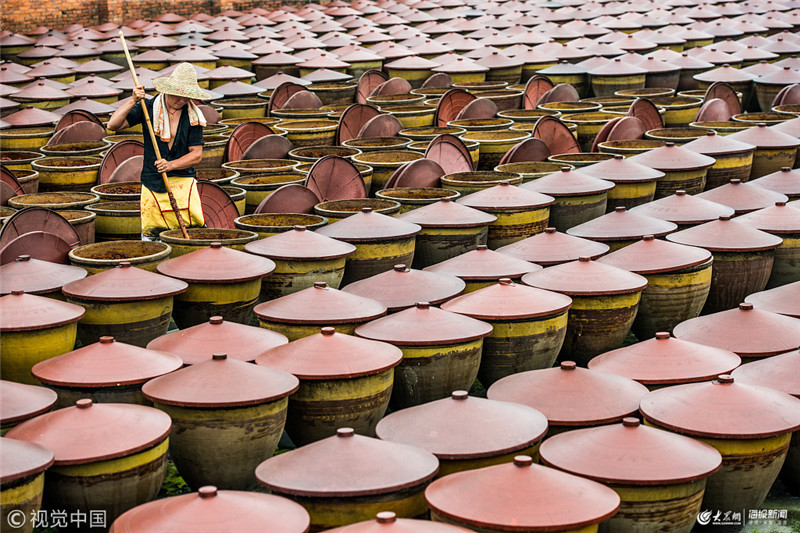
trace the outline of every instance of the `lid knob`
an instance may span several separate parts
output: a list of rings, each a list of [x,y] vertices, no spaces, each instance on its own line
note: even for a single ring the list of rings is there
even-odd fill
[[[26,255],[21,255],[15,260],[19,262],[22,261],[29,261],[30,259],[30,255]]]
[[[217,496],[217,490],[218,490],[216,486],[212,486],[203,486],[198,489],[198,495],[202,498],[211,498]]]
[[[721,221],[729,221],[731,220],[731,216],[729,215],[720,215],[718,219]]]
[[[223,248],[221,242],[213,242],[210,244],[210,248],[215,249]]]
[[[450,203],[451,202],[451,198],[447,197],[443,198],[439,201],[446,203]]]
[[[515,466],[520,467],[528,467],[532,465],[533,461],[530,456],[522,455],[518,455],[520,456],[515,456],[513,462]]]
[[[561,169],[561,172],[570,172],[571,168],[567,166],[563,166]]]
[[[643,235],[643,240],[646,241],[652,241],[655,239],[654,236],[655,235],[645,235],[644,237]]]
[[[622,423],[624,427],[634,428],[640,426],[640,421],[638,418],[632,417],[627,417],[623,418]]]
[[[214,316],[210,317],[209,322],[210,324],[217,325],[222,324],[224,320],[223,317],[219,316]]]
[[[616,154],[614,157],[615,160],[623,160],[624,158],[625,157],[619,154]]]
[[[514,285],[513,281],[509,278],[500,278],[498,281],[499,284],[505,286],[512,286]]]
[[[344,438],[349,437],[353,437],[355,433],[354,434],[354,429],[349,427],[345,427],[337,429],[337,437]]]
[[[686,191],[684,190],[677,190],[675,193],[676,196],[680,196],[681,197],[686,196]]]
[[[741,182],[741,180],[737,178],[732,178],[734,179],[730,179],[730,183],[736,185],[740,184]]]
[[[743,302],[739,304],[739,310],[744,311],[750,311],[754,309],[753,304],[749,302]]]
[[[565,361],[561,362],[560,367],[563,370],[574,370],[578,367],[577,366],[576,362],[572,361]]]
[[[484,251],[488,250],[488,245],[482,244],[481,245],[477,245],[476,250],[477,251]]]
[[[732,375],[726,374],[721,374],[723,375],[719,375],[716,381],[719,384],[729,385],[734,383],[734,378]]]
[[[781,170],[781,172],[791,172],[791,167],[782,167]]]
[[[317,289],[323,289],[327,290],[328,288],[327,283],[325,282],[314,282],[314,288]]]
[[[383,524],[388,524],[393,523],[398,519],[395,513],[391,511],[383,511],[376,514],[376,522]]]
[[[503,180],[499,182],[499,184],[500,186],[505,187],[510,186],[510,184],[508,180]]]
[[[118,264],[117,268],[129,268],[131,267],[131,263],[128,261],[124,261]]]
[[[416,306],[417,309],[426,310],[428,310],[430,307],[430,303],[428,302],[416,302],[415,306]]]
[[[579,259],[579,261],[583,263],[587,263],[591,261],[591,257],[587,256],[580,256]]]
[[[335,333],[335,328],[333,327],[325,327],[321,328],[321,334],[324,336],[333,336]]]
[[[468,391],[460,390],[456,390],[458,391],[453,391],[451,394],[451,398],[455,400],[466,400],[468,397]]]
[[[709,130],[708,132],[707,130],[706,136],[715,136],[716,134],[717,133],[713,130]]]
[[[670,338],[670,333],[668,332],[657,332],[655,336],[656,339],[661,340],[665,340]]]
[[[99,343],[104,344],[111,344],[115,342],[115,340],[113,336],[101,336],[99,339]]]
[[[776,207],[782,207],[786,206],[786,202],[782,201],[776,201],[775,204]]]
[[[665,145],[665,147],[674,147],[675,145],[675,143],[673,142],[666,142]]]
[[[91,407],[93,403],[92,399],[86,398],[82,399],[78,399],[76,403],[76,407],[79,409],[86,409]]]
[[[618,206],[616,207],[615,208],[615,212],[619,213],[626,212],[626,207],[622,206]]]
[[[549,234],[553,234],[557,233],[557,229],[554,227],[549,227],[545,229],[545,233]]]
[[[15,289],[11,291],[12,296],[13,295],[18,295],[16,296],[22,295],[24,294],[24,290],[19,289]]]
[[[362,207],[361,211],[363,212],[361,213],[370,213],[374,210],[370,207]]]
[[[212,360],[219,361],[226,360],[227,358],[227,353],[213,353],[212,356]]]
[[[410,271],[409,267],[408,269],[405,264],[397,264],[393,266],[394,270],[394,271],[399,272],[410,272]]]

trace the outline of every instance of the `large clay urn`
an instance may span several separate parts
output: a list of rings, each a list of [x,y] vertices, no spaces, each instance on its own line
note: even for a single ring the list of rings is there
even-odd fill
[[[557,435],[546,441],[540,448],[542,461],[545,465],[604,484],[617,492],[621,500],[619,511],[614,517],[600,526],[600,531],[611,533],[632,533],[644,530],[658,530],[679,533],[691,533],[700,511],[707,478],[720,469],[722,458],[720,453],[713,447],[693,439],[641,424],[639,418],[627,417],[619,424],[575,430]]]
[[[795,137],[769,127],[764,123],[759,123],[756,127],[752,127],[729,136],[730,139],[742,142],[756,146],[750,177],[753,180],[780,170],[784,167],[792,167],[795,162],[797,151],[800,141]]]
[[[684,190],[690,194],[696,194],[705,190],[707,170],[715,164],[715,159],[673,144],[669,142],[664,146],[631,157],[630,161],[640,164],[665,173],[664,177],[656,183],[655,200],[671,195],[678,190]]]
[[[359,337],[388,343],[402,349],[403,359],[395,369],[395,384],[393,389],[391,407],[395,409],[413,406],[447,397],[454,390],[470,388],[477,377],[484,350],[485,338],[493,332],[492,324],[433,307],[427,302],[418,302],[416,306],[392,315],[374,320],[357,328],[355,334]]]
[[[52,451],[38,444],[0,437],[0,481],[3,487],[0,491],[2,502],[0,509],[3,519],[3,531],[14,531],[24,533],[32,533],[34,529],[34,519],[42,504],[45,471],[53,464],[54,456]]]
[[[716,162],[707,170],[705,190],[709,190],[727,183],[734,178],[746,182],[750,177],[753,161],[753,155],[756,148],[754,145],[739,141],[717,134],[712,129],[704,136],[685,144],[682,148],[715,158]]]
[[[784,201],[778,201],[772,206],[757,210],[735,219],[740,222],[783,239],[783,243],[776,249],[771,274],[766,286],[767,289],[773,288],[792,283],[800,280],[800,213],[795,209],[790,208]]]
[[[464,281],[453,275],[412,269],[403,264],[395,265],[393,269],[350,284],[342,288],[342,291],[364,297],[371,298],[385,305],[390,313],[400,311],[414,306],[416,302],[425,301],[435,306],[455,297],[463,292],[466,285]]]
[[[607,212],[613,211],[617,207],[624,207],[628,209],[651,201],[654,197],[658,180],[664,177],[665,173],[631,161],[618,154],[612,159],[580,168],[576,171],[593,177],[614,183],[615,187],[607,192]]]
[[[610,247],[606,244],[599,242],[574,236],[559,232],[553,227],[548,227],[544,232],[502,247],[497,249],[498,252],[543,266],[549,266],[574,261],[583,256],[596,259],[609,251]]]
[[[442,262],[425,268],[426,271],[456,276],[466,283],[465,292],[469,293],[495,284],[501,279],[506,278],[518,281],[527,273],[541,270],[540,266],[527,261],[491,250],[485,245],[479,245],[475,250],[467,252]]]
[[[298,390],[298,380],[290,374],[277,370],[257,367],[245,362],[229,359],[225,353],[216,353],[211,359],[149,381],[142,389],[143,395],[172,419],[175,429],[170,445],[170,455],[182,476],[190,487],[197,488],[210,484],[221,487],[244,490],[254,488],[257,484],[252,472],[258,464],[273,455],[283,432],[287,414],[288,396]]]
[[[19,383],[11,381],[0,380],[0,436],[4,435],[9,430],[20,423],[50,411],[56,403],[57,397],[56,392],[49,388]]]
[[[26,293],[52,297],[58,299],[63,299],[60,288],[65,284],[86,277],[87,273],[83,268],[46,261],[33,258],[29,255],[21,255],[15,260],[0,266],[0,295],[8,295],[14,290],[21,290]]]
[[[679,385],[648,393],[642,400],[640,409],[647,423],[688,436],[715,447],[722,454],[722,468],[708,479],[701,508],[723,512],[760,508],[771,486],[778,476],[789,448],[791,433],[800,427],[800,400],[780,391],[736,382],[731,375],[721,375],[716,381]]]
[[[393,390],[395,367],[402,361],[402,351],[388,344],[337,333],[333,327],[324,327],[320,332],[268,350],[256,359],[257,365],[289,372],[300,380],[300,388],[289,400],[286,430],[293,442],[301,446],[334,435],[337,429],[346,426],[361,434],[373,436],[375,426],[386,411]]]
[[[676,243],[704,248],[713,254],[712,280],[709,294],[702,312],[711,313],[735,307],[748,295],[760,291],[765,288],[771,274],[776,249],[783,243],[782,239],[732,219],[728,216],[720,216],[719,219],[696,226],[668,235],[666,240]]]
[[[627,210],[623,207],[617,207],[614,211],[579,225],[574,226],[567,230],[567,234],[608,244],[612,252],[622,248],[640,240],[646,235],[652,235],[656,237],[662,237],[676,230],[678,226],[671,222],[654,218]]]
[[[594,356],[620,346],[630,331],[637,313],[642,293],[649,281],[644,277],[582,256],[578,261],[550,267],[539,272],[534,272],[523,277],[523,283],[530,286],[567,295],[572,298],[564,343],[559,355],[559,360],[572,360],[583,366]]]
[[[679,230],[716,220],[721,216],[733,216],[734,212],[733,208],[708,200],[703,199],[696,195],[690,195],[682,190],[678,190],[672,195],[637,206],[631,210],[635,213],[676,223]]]
[[[256,476],[261,484],[275,494],[286,496],[304,506],[311,516],[311,531],[317,531],[350,524],[373,518],[378,509],[391,511],[401,518],[426,517],[428,509],[423,492],[438,471],[438,461],[434,455],[420,448],[381,440],[355,434],[352,428],[340,428],[333,436],[274,457],[261,464],[256,470]]]

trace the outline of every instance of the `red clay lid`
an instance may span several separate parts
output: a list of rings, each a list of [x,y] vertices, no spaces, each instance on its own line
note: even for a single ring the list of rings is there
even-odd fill
[[[208,322],[158,337],[147,344],[148,349],[172,353],[180,357],[185,365],[192,365],[210,359],[213,353],[227,352],[228,358],[252,363],[257,356],[270,348],[288,343],[288,339],[282,334],[266,329],[225,321],[220,316],[210,317]]]
[[[225,283],[249,281],[262,278],[275,270],[275,263],[269,259],[242,252],[225,247],[215,241],[208,247],[171,259],[159,264],[156,268],[160,274],[192,283]]]
[[[376,514],[376,519],[357,523],[329,530],[332,533],[453,533],[468,533],[470,530],[453,525],[426,520],[397,518],[396,513],[392,511],[383,511]]]
[[[683,145],[683,148],[702,154],[711,156],[718,155],[740,153],[751,152],[755,150],[754,145],[732,139],[727,136],[718,135],[712,130],[707,133],[705,137],[700,137]]]
[[[535,272],[543,269],[539,265],[505,254],[490,250],[486,245],[478,245],[477,249],[465,253],[434,265],[428,266],[424,270],[437,273],[453,275],[465,280],[497,280],[501,278],[508,278],[517,279],[530,272]]]
[[[398,70],[429,70],[440,65],[438,63],[416,56],[407,56],[385,64],[383,68]]]
[[[757,310],[762,310],[789,316],[796,318],[800,318],[800,281],[799,281],[749,295],[745,298],[745,302],[752,303]]]
[[[151,379],[179,369],[183,364],[179,357],[172,354],[139,347],[120,342],[115,342],[113,337],[103,336],[95,343],[38,363],[32,369],[33,375],[44,384],[66,387],[91,388],[117,387],[142,384]]]
[[[285,260],[333,259],[348,256],[355,252],[356,247],[348,243],[336,240],[312,231],[308,231],[305,226],[296,226],[293,230],[281,233],[246,244],[244,248],[246,252],[274,259]]]
[[[74,95],[64,91],[50,87],[43,81],[40,81],[29,85],[19,91],[14,93],[9,98],[16,101],[32,101],[36,102],[52,100],[70,100]]]
[[[355,434],[352,428],[339,428],[336,435],[268,459],[256,468],[256,477],[260,483],[274,492],[298,496],[333,498],[354,497],[393,493],[413,487],[419,487],[433,478],[438,470],[438,461],[435,456],[419,448],[380,440]]]
[[[29,126],[51,126],[61,119],[61,115],[42,109],[29,107],[2,118],[4,121],[14,126],[22,127]]]
[[[712,253],[702,248],[682,245],[658,239],[651,235],[645,235],[642,240],[617,250],[599,258],[598,262],[606,264],[641,275],[670,272],[695,266],[708,262],[712,257]]]
[[[188,286],[186,282],[133,267],[127,262],[122,262],[119,266],[80,280],[69,283],[62,287],[62,292],[68,297],[85,300],[102,301],[131,301],[155,299],[181,294],[187,290]]]
[[[632,156],[629,161],[662,171],[675,171],[708,168],[716,162],[714,158],[689,150],[684,149],[668,142],[666,145],[643,153]]]
[[[648,71],[646,69],[623,62],[618,57],[612,61],[608,63],[588,71],[589,76],[629,76],[639,74],[644,74]]]
[[[696,80],[706,82],[723,82],[727,83],[748,82],[754,80],[757,76],[742,71],[741,69],[735,68],[727,64],[721,67],[694,75],[693,78]],[[706,56],[701,59],[714,62]]]
[[[139,405],[114,403],[96,404],[89,399],[82,399],[77,401],[75,406],[57,410],[24,422],[9,431],[6,437],[35,443],[50,449],[54,452],[56,466],[61,466],[93,463],[131,455],[150,448],[166,439],[171,429],[171,418],[165,413],[155,408]]]
[[[698,194],[698,198],[710,201],[733,208],[737,214],[747,213],[780,203],[784,204],[789,198],[785,195],[746,183],[742,183],[739,179],[731,179],[729,183]],[[798,227],[800,221],[797,217],[793,226]],[[790,213],[795,210],[787,208]]]
[[[323,282],[315,282],[313,287],[266,302],[257,305],[254,309],[254,313],[260,318],[271,321],[306,324],[337,324],[368,320],[383,316],[387,310],[385,306],[377,301],[347,293],[329,287]]]
[[[680,323],[674,329],[674,334],[677,338],[733,351],[742,357],[764,357],[778,354],[793,350],[800,346],[800,330],[797,319],[766,311],[755,309],[753,303],[741,303],[738,308],[719,312],[690,319]]]
[[[353,243],[400,239],[415,235],[421,231],[421,227],[415,224],[378,213],[373,212],[371,208],[363,208],[362,212],[350,216],[333,224],[320,228],[317,233],[347,242]]]
[[[634,414],[638,409],[640,399],[647,393],[647,388],[631,379],[602,372],[593,371],[578,367],[574,362],[566,361],[560,364],[560,368],[553,368],[523,372],[503,378],[490,387],[487,393],[489,399],[514,402],[532,407],[544,413],[551,425],[564,426],[580,426],[597,425],[619,421],[626,416]]]
[[[800,428],[800,400],[780,391],[736,382],[731,375],[721,375],[716,381],[688,384],[664,388],[647,394],[642,400],[640,409],[646,420],[673,431],[699,437],[733,439],[754,439],[767,438],[790,433]]]
[[[732,374],[738,383],[761,386],[781,391],[796,397],[800,398],[800,351],[796,350],[791,352],[748,363],[737,368]]]
[[[4,380],[0,380],[0,425],[9,425],[19,421],[29,419],[48,411],[55,405],[57,398],[57,393],[49,388]]]
[[[614,211],[607,214],[573,227],[567,230],[567,234],[589,239],[607,241],[639,239],[646,235],[653,235],[660,238],[678,228],[675,223],[627,211],[625,207],[618,206]]]
[[[793,84],[800,83],[800,73],[798,73],[793,69],[787,66],[786,66],[781,69],[776,71],[759,77],[754,80],[757,84],[776,85],[783,85],[787,86]]]
[[[502,278],[497,284],[466,294],[444,303],[441,307],[444,310],[462,314],[478,319],[493,320],[517,320],[556,315],[564,312],[570,308],[572,304],[571,298],[561,294],[541,290],[520,284],[516,284],[507,278]]]
[[[369,340],[335,332],[334,327],[322,327],[320,333],[299,339],[283,346],[279,346],[266,351],[256,358],[256,365],[278,369],[289,372],[301,379],[313,380],[346,379],[376,374],[397,366],[402,360],[402,351],[388,343]]]
[[[454,297],[463,292],[465,287],[464,281],[458,277],[444,273],[438,273],[412,269],[403,264],[398,264],[391,270],[351,283],[341,289],[345,292],[358,295],[367,298],[371,297],[386,306],[391,313],[414,306],[416,302],[428,302],[433,305],[437,305]]]
[[[687,483],[707,478],[720,468],[722,461],[720,453],[708,444],[663,430],[642,425],[637,417],[628,417],[619,424],[576,430],[556,435],[544,442],[540,448],[540,455],[545,465],[603,483],[651,486]]]
[[[397,411],[386,416],[376,426],[376,435],[383,440],[417,446],[429,451],[442,460],[465,460],[497,456],[527,449],[542,439],[547,430],[547,420],[543,414],[531,408],[516,404],[469,396],[466,390],[452,392],[451,397]]]
[[[87,272],[83,268],[44,261],[32,258],[28,255],[22,255],[12,262],[0,266],[0,295],[10,294],[12,290],[19,289],[29,294],[39,294],[59,291],[64,284],[87,277]]]
[[[538,272],[534,272],[523,276],[522,281],[527,285],[564,294],[580,296],[593,295],[625,294],[641,291],[647,286],[648,282],[644,277],[621,269],[592,260],[587,257],[582,257],[577,261],[553,266]]]
[[[765,232],[756,229],[746,224],[731,220],[729,216],[720,216],[718,219],[671,234],[666,237],[669,241],[692,246],[699,246],[713,252],[752,251],[770,250],[778,247],[783,243],[782,239]]]
[[[357,328],[355,332],[358,337],[381,341],[396,345],[411,346],[420,345],[424,346],[461,343],[476,340],[490,335],[493,329],[491,325],[466,316],[433,307],[427,302],[418,302],[415,306],[397,313],[372,321]]]
[[[483,226],[496,222],[497,217],[470,207],[464,206],[445,198],[437,202],[400,214],[395,218],[416,224],[423,228],[430,227],[457,227],[461,228]]]
[[[533,463],[530,456],[517,456],[513,462],[479,469],[460,472],[446,476],[432,483],[425,492],[426,500],[434,513],[456,523],[462,523],[471,527],[495,530],[528,532],[577,530],[603,521],[615,514],[619,506],[620,498],[613,490],[595,482]],[[504,487],[499,492],[495,487]]]
[[[498,248],[497,252],[542,265],[551,265],[574,261],[583,256],[595,259],[608,251],[610,247],[606,244],[557,232],[555,228],[546,228],[546,231],[508,245]]]
[[[17,480],[37,475],[51,466],[54,461],[54,455],[52,451],[38,444],[7,438],[0,438],[0,483],[7,484]]]
[[[148,381],[142,388],[143,395],[153,402],[184,407],[204,408],[211,409],[257,405],[281,399],[295,392],[299,387],[299,381],[294,376],[278,370],[256,367],[249,363],[228,358],[226,353],[214,353],[212,359],[204,361],[169,374]]]
[[[748,182],[750,184],[769,190],[782,193],[792,197],[800,196],[800,171],[792,169],[788,167],[785,167],[780,170]]]
[[[0,332],[13,332],[37,330],[51,328],[76,322],[85,316],[85,311],[83,307],[54,299],[25,293],[20,290],[12,289],[11,293],[0,298]]]
[[[800,146],[800,139],[769,127],[765,123],[760,123],[755,127],[751,127],[727,136],[732,140],[739,141],[754,145],[759,149],[782,148],[792,148]]]
[[[518,210],[526,208],[538,208],[548,206],[554,202],[554,198],[546,195],[516,187],[505,182],[496,186],[478,191],[458,199],[458,203],[478,209],[507,210]]]
[[[604,192],[614,188],[615,184],[611,182],[591,177],[587,175],[572,171],[570,167],[564,167],[561,171],[541,177],[523,184],[519,188],[534,191],[556,197],[563,196],[577,196],[597,194]]]
[[[671,337],[668,332],[658,332],[654,338],[601,354],[589,361],[588,369],[611,373],[632,379],[644,385],[665,385],[709,380],[721,374],[728,373],[742,363],[740,357],[731,351],[695,343]]]
[[[684,190],[679,190],[673,195],[646,203],[632,208],[632,212],[663,220],[667,220],[682,225],[699,224],[717,219],[721,216],[731,217],[734,213],[733,208],[694,196],[686,194]]]
[[[310,518],[308,513],[301,505],[283,497],[273,495],[242,491],[219,490],[212,486],[199,487],[197,492],[152,501],[138,506],[124,513],[114,521],[113,528],[116,533],[145,533],[155,531],[173,531],[190,530],[197,533],[211,533],[226,529],[234,531],[258,530],[267,522],[271,530],[289,533],[303,533],[309,530]]]

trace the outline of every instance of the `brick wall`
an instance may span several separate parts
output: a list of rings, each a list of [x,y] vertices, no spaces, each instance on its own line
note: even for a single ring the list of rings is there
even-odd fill
[[[73,23],[79,23],[89,27],[111,21],[120,24],[138,19],[149,19],[163,13],[172,12],[187,17],[197,12],[204,12],[212,15],[228,9],[246,11],[255,7],[271,10],[285,4],[292,5],[301,5],[309,0],[0,0],[0,29],[6,29],[17,32],[25,32],[39,26],[44,26],[59,29]]]

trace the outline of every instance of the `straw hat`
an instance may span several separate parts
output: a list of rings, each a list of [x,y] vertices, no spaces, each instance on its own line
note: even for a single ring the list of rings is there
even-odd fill
[[[193,66],[188,63],[180,63],[174,70],[169,77],[160,77],[153,79],[153,84],[156,90],[161,93],[198,100],[206,100],[211,99],[212,95],[199,87],[197,80],[197,75]]]

